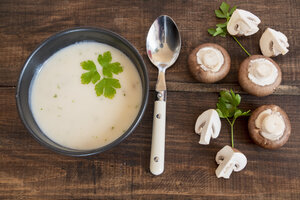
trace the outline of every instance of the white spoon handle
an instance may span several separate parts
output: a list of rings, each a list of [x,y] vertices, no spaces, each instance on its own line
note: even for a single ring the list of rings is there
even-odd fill
[[[152,133],[152,143],[151,147],[150,166],[150,170],[152,174],[156,175],[160,175],[164,170],[164,164],[165,144],[165,134],[166,114],[166,102],[164,101],[155,101],[154,108],[153,126]]]

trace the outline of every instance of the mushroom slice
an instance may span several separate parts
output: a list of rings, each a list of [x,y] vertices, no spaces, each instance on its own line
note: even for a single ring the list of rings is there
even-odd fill
[[[241,64],[239,70],[239,75],[238,79],[241,86],[244,90],[250,94],[257,96],[266,96],[272,94],[275,90],[280,84],[282,79],[282,73],[280,68],[277,63],[270,58],[260,55],[254,55],[245,59]]]
[[[193,50],[189,56],[188,62],[189,64],[189,68],[194,78],[201,82],[208,83],[212,83],[220,80],[224,78],[228,74],[230,67],[231,62],[230,57],[228,53],[224,48],[219,45],[211,43],[206,43],[201,45],[200,45]]]
[[[201,114],[197,119],[195,126],[195,131],[199,136],[200,134],[200,139],[199,144],[201,144],[205,145],[209,144],[211,137],[213,138],[217,138],[219,135],[221,127],[221,123],[220,118],[216,110],[212,109],[209,109]]]
[[[249,119],[248,123],[248,127],[249,133],[254,142],[263,148],[272,149],[280,148],[282,146],[286,143],[290,135],[291,131],[291,125],[289,119],[287,115],[279,106],[273,105],[263,105],[258,108],[254,111]]]
[[[226,145],[217,153],[216,157],[216,161],[219,166],[218,167],[215,172],[217,177],[219,178],[222,177],[228,179],[233,171],[237,172],[240,171],[245,168],[245,167],[247,163],[247,159],[245,155],[236,149]]]
[[[269,28],[267,28],[260,38],[260,48],[263,55],[269,57],[277,56],[280,54],[285,55],[289,50],[286,48],[289,47],[289,46],[287,37],[282,33],[273,29]]]
[[[259,30],[258,25],[261,21],[259,18],[250,12],[245,10],[240,9],[236,9],[233,13],[227,25],[227,31],[228,31],[230,35],[243,36],[241,35],[247,36],[255,34],[258,30]]]

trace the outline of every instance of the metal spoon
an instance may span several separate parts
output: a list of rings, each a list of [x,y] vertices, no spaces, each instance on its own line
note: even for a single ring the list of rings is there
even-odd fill
[[[150,170],[152,174],[157,175],[163,173],[164,169],[165,136],[166,110],[166,100],[167,92],[165,78],[165,72],[167,68],[174,64],[178,57],[181,47],[181,40],[179,32],[177,27],[174,21],[168,16],[162,15],[155,20],[151,26],[148,33],[146,41],[146,46],[147,54],[150,60],[159,70],[157,84],[156,83],[157,99],[154,105],[154,115],[153,119],[152,140],[151,150],[150,165]]]

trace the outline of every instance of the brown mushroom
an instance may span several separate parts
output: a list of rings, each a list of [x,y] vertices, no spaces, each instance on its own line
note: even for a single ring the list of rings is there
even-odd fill
[[[279,106],[275,105],[264,105],[259,107],[254,111],[249,119],[248,123],[248,127],[249,133],[253,141],[258,145],[264,148],[271,149],[275,149],[279,148],[285,144],[288,140],[291,133],[291,125],[288,117],[286,113]]]
[[[250,94],[257,96],[266,96],[272,94],[275,90],[280,84],[282,79],[282,73],[280,68],[277,63],[270,58],[260,55],[252,55],[244,60],[241,64],[239,69],[238,80],[239,78],[239,83],[244,90]]]
[[[188,60],[189,68],[194,78],[201,82],[208,83],[212,83],[220,80],[224,78],[228,73],[230,69],[231,60],[229,54],[224,48],[219,45],[211,43],[206,43],[201,45],[200,45],[193,50],[189,56]]]

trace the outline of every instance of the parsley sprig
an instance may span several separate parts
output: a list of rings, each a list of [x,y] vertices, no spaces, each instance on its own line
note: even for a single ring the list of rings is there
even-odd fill
[[[223,1],[218,10],[215,10],[215,14],[217,18],[226,19],[226,22],[222,23],[216,24],[216,28],[212,28],[208,29],[208,33],[215,37],[216,36],[226,37],[227,33],[227,25],[229,21],[231,16],[235,10],[236,10],[237,6],[230,8],[230,5]],[[237,39],[235,36],[232,36],[232,37],[239,45],[244,51],[248,56],[252,56],[251,55],[243,46]]]
[[[104,78],[96,84],[95,87],[96,92],[97,96],[101,96],[104,92],[104,96],[108,98],[113,98],[116,93],[116,89],[114,88],[121,88],[121,84],[120,86],[119,80],[112,78]]]
[[[99,63],[103,68],[103,75],[108,76],[106,77],[112,78],[113,74],[118,74],[122,72],[123,72],[123,70],[119,62],[117,62],[111,63],[112,59],[111,53],[109,51],[102,54],[104,55],[101,55],[101,53],[98,57],[98,61]]]
[[[241,97],[239,94],[235,94],[231,89],[230,92],[226,91],[222,91],[220,92],[220,96],[218,99],[217,108],[216,110],[221,118],[225,118],[228,122],[230,124],[231,132],[231,143],[232,147],[234,147],[233,130],[234,124],[237,118],[241,116],[249,116],[250,114],[250,110],[249,110],[245,112],[238,108],[239,105],[241,101]]]
[[[97,70],[96,67],[96,66],[93,61],[89,60],[88,61],[84,61],[80,63],[83,69],[88,71],[90,71],[82,74],[81,79],[82,84],[87,84],[91,82],[91,80],[94,85],[100,78],[100,75]]]
[[[80,64],[83,69],[89,71],[87,72],[82,74],[81,77],[81,83],[84,84],[88,84],[91,82],[97,85],[95,85],[95,89],[97,96],[99,96],[103,95],[107,98],[111,99],[115,96],[117,88],[121,88],[121,85],[118,79],[113,78],[113,74],[118,74],[124,71],[123,70],[123,69],[119,62],[117,62],[111,63],[112,59],[111,53],[112,52],[108,51],[98,55],[98,62],[102,67],[102,73],[104,77],[101,80],[101,77],[97,70],[96,66],[94,62],[90,60],[81,62]]]

